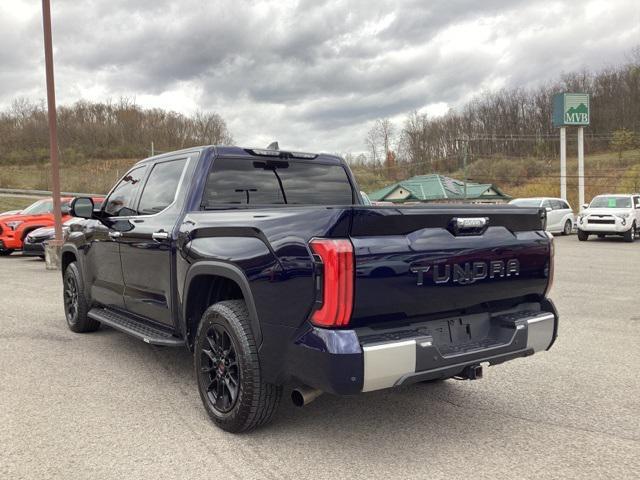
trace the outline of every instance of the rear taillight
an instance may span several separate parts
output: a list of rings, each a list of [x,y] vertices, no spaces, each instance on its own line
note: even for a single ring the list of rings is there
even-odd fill
[[[353,305],[354,277],[353,247],[349,239],[315,239],[310,242],[310,247],[316,258],[318,265],[316,273],[317,306],[311,316],[311,322],[318,326],[325,327],[341,327],[349,324]]]
[[[554,279],[554,271],[555,267],[554,263],[555,251],[554,238],[552,234],[547,232],[547,236],[549,237],[550,243],[550,256],[548,266],[548,270],[547,274],[548,280],[547,287],[545,291],[545,296],[548,295],[553,285]]]

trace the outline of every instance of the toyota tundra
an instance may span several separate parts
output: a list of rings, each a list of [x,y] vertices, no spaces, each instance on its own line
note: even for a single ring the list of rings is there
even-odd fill
[[[70,207],[73,215],[91,220],[70,232],[62,251],[63,292],[66,321],[73,332],[92,332],[104,324],[153,345],[188,348],[194,355],[195,378],[204,407],[217,426],[232,432],[246,431],[270,421],[286,385],[292,386],[292,401],[302,406],[321,394],[350,395],[425,381],[481,378],[483,368],[550,349],[556,337],[559,317],[548,295],[553,281],[553,238],[545,230],[546,209],[504,205],[486,206],[475,205],[365,206],[356,182],[345,161],[334,155],[210,146],[159,155],[137,163],[113,188],[100,208],[95,208],[91,198],[76,198]]]

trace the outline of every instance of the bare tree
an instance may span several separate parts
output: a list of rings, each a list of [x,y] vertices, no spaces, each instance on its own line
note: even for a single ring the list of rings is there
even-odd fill
[[[58,114],[60,146],[63,161],[72,161],[93,158],[141,158],[148,155],[152,141],[158,151],[167,151],[201,144],[230,144],[233,140],[225,121],[219,114],[211,112],[199,112],[190,117],[179,113],[157,109],[144,109],[128,98],[122,98],[117,101],[96,102],[80,101],[70,106],[60,106]],[[8,110],[0,112],[0,163],[29,163],[47,160],[48,132],[46,111],[42,102],[34,103],[24,99],[16,99]]]

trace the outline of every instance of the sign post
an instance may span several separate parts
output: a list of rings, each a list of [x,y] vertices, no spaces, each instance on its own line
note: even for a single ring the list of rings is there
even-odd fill
[[[566,157],[566,127],[560,127],[560,170],[561,192],[561,198],[566,201],[567,199],[567,184]]]
[[[561,197],[565,200],[567,199],[566,172],[566,126],[578,126],[578,176],[579,198],[580,209],[584,202],[585,198],[584,185],[584,126],[588,126],[590,122],[590,101],[589,94],[581,93],[564,93],[553,96],[553,126],[560,128],[560,165]]]
[[[581,125],[578,129],[578,178],[579,200],[579,209],[581,209],[585,202],[584,169],[584,129]]]

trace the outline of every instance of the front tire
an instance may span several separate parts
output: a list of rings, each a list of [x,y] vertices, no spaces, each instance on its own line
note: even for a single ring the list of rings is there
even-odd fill
[[[581,230],[578,230],[578,240],[581,241],[587,241],[589,236],[589,234]]]
[[[566,236],[571,234],[572,228],[572,224],[571,220],[567,220],[565,223],[562,234]]]
[[[72,262],[67,267],[64,273],[63,280],[63,292],[65,315],[69,329],[74,332],[79,333],[92,332],[97,330],[100,326],[99,322],[88,317],[89,306],[85,296],[84,284],[82,278],[79,268],[76,262]]]
[[[237,433],[251,430],[270,421],[278,406],[282,395],[282,386],[267,383],[263,380],[256,344],[251,329],[248,311],[245,302],[241,300],[230,300],[217,303],[207,309],[203,314],[197,333],[194,348],[194,365],[200,395],[205,408],[210,417],[218,427],[228,432]]]
[[[629,230],[625,232],[623,237],[625,242],[633,242],[635,238],[636,234],[636,225],[635,220]]]

